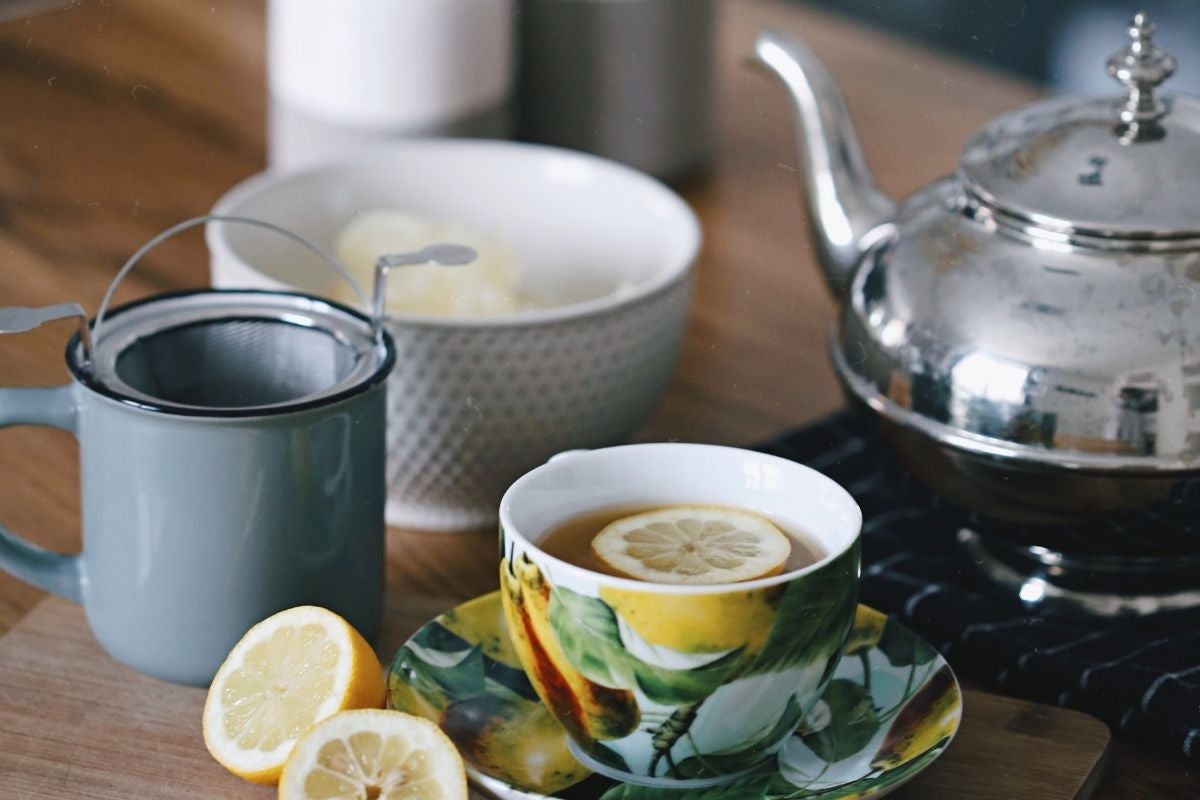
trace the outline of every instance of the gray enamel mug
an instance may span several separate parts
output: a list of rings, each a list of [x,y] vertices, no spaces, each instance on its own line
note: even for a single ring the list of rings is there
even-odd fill
[[[41,309],[0,309],[0,333],[27,330],[47,320],[78,315],[81,323],[65,354],[72,381],[56,388],[0,388],[0,426],[41,425],[73,432],[81,446],[82,552],[70,556],[42,550],[0,524],[0,568],[34,585],[81,603],[97,640],[117,661],[169,681],[206,685],[231,648],[249,627],[276,611],[302,604],[322,605],[342,615],[369,639],[378,633],[383,607],[386,379],[396,361],[392,341],[371,316],[311,296],[281,292],[206,290],[157,296],[104,312],[118,281],[149,248],[173,233],[205,221],[197,218],[161,234],[126,263],[91,326],[75,303]]]

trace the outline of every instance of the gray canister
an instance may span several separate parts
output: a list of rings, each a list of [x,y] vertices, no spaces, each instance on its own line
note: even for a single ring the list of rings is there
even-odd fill
[[[714,8],[712,0],[523,0],[520,6],[519,135],[525,139],[599,154],[668,180],[682,178],[704,166],[711,152],[713,135],[713,28]]]

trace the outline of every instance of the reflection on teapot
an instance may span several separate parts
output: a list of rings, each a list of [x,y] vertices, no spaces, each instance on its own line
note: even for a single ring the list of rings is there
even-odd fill
[[[751,60],[781,81],[793,102],[808,218],[822,271],[843,312],[830,352],[851,401],[874,417],[907,464],[938,491],[970,510],[1020,522],[1079,524],[1102,514],[1133,512],[1167,501],[1200,475],[1200,310],[1195,302],[1200,280],[1200,101],[1158,91],[1175,69],[1175,59],[1153,44],[1154,26],[1141,13],[1130,22],[1128,44],[1108,59],[1107,69],[1124,90],[1102,98],[1063,97],[1045,100],[994,119],[966,145],[956,170],[895,203],[880,192],[869,172],[844,104],[828,72],[804,44],[775,31],[761,33]],[[1098,524],[1094,552],[1105,553],[1108,546]],[[1164,555],[1147,535],[1147,554]],[[1038,545],[1054,546],[1052,531]]]

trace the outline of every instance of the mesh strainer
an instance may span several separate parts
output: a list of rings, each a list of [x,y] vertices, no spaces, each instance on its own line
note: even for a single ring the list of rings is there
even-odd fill
[[[394,357],[387,335],[375,336],[368,318],[352,310],[310,297],[280,292],[202,290],[198,292],[165,296],[123,308],[106,319],[101,336],[96,336],[90,374],[79,376],[104,394],[157,409],[193,413],[253,414],[317,403],[367,386],[389,371]]]
[[[90,330],[80,305],[72,303],[40,309],[0,309],[0,333],[27,330],[48,320],[74,316],[81,318],[80,330],[68,348],[68,366],[80,381],[108,397],[150,409],[190,415],[252,416],[325,403],[364,390],[388,375],[395,359],[392,341],[381,325],[388,269],[400,265],[429,263],[452,265],[469,263],[475,255],[472,249],[456,245],[434,245],[417,252],[384,256],[378,261],[372,302],[338,261],[313,242],[274,224],[247,218],[209,215],[186,220],[152,238],[127,261],[109,287]],[[352,285],[370,314],[297,292],[210,289],[156,296],[107,312],[114,293],[126,275],[154,246],[184,230],[213,221],[256,226],[284,236],[312,250]]]

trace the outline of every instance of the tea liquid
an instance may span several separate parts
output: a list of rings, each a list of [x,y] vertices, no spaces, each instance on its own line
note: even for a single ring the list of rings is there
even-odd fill
[[[665,505],[625,505],[589,511],[568,519],[554,526],[537,544],[540,549],[559,559],[588,570],[619,577],[629,577],[615,572],[596,556],[591,546],[592,540],[605,526],[624,517],[669,507]],[[791,550],[783,572],[790,572],[808,566],[824,558],[825,554],[819,545],[799,533],[771,520],[791,540]]]

